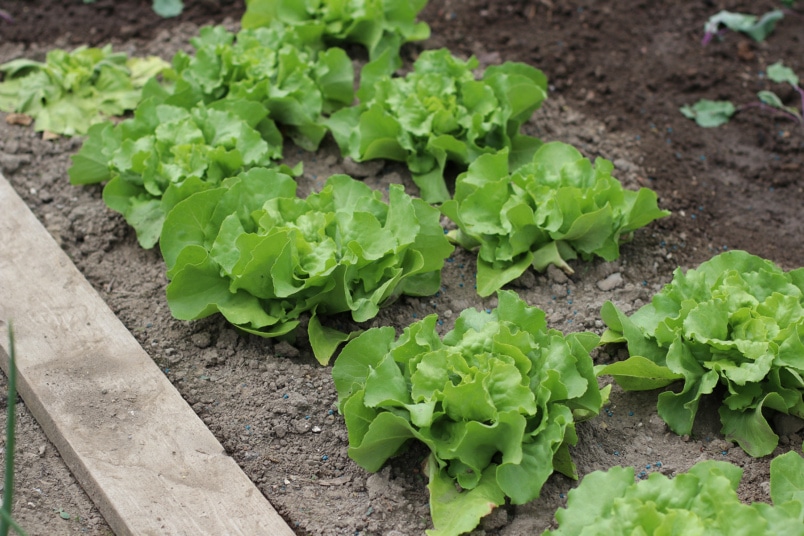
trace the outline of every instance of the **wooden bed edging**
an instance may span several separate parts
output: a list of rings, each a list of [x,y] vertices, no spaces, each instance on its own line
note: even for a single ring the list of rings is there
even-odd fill
[[[252,482],[244,474],[196,414],[50,236],[1,174],[0,179],[0,362],[7,373],[8,320],[14,323],[19,392],[26,404],[77,479],[117,535],[258,536],[290,536],[294,534]]]

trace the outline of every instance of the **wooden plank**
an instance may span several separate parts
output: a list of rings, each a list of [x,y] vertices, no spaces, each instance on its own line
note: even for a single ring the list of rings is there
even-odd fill
[[[25,402],[76,477],[117,535],[263,535],[290,536],[294,534],[170,383],[13,190],[4,177],[0,176],[0,340],[3,368],[7,367],[7,321],[14,321],[18,368],[18,389]]]

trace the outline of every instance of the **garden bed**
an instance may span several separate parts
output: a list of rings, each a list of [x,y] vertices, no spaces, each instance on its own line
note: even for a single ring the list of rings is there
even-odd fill
[[[691,268],[726,249],[744,249],[791,269],[804,265],[802,234],[804,128],[794,123],[756,110],[740,113],[726,126],[704,130],[682,116],[677,108],[704,98],[750,102],[767,83],[756,75],[780,59],[801,75],[802,17],[791,14],[763,44],[733,33],[704,47],[700,43],[704,21],[720,8],[760,13],[775,7],[775,2],[720,2],[716,3],[555,1],[465,2],[432,0],[421,16],[433,29],[430,40],[402,49],[409,61],[423,48],[448,47],[455,55],[476,55],[482,67],[508,60],[524,61],[545,71],[552,87],[547,102],[524,127],[528,134],[574,144],[588,156],[613,160],[617,176],[630,188],[646,186],[658,191],[661,206],[674,214],[639,231],[616,262],[573,263],[573,277],[552,268],[544,274],[529,273],[510,286],[529,304],[545,309],[550,328],[602,332],[599,311],[606,299],[631,313],[671,279],[675,267]],[[32,129],[0,122],[0,169],[76,265],[255,484],[298,534],[421,534],[430,524],[422,463],[427,453],[414,448],[372,476],[348,460],[346,428],[338,411],[329,368],[319,367],[305,338],[293,344],[240,335],[218,316],[191,323],[172,320],[165,299],[165,268],[158,251],[141,249],[132,230],[102,203],[100,187],[71,187],[65,171],[81,143],[78,139],[43,140]],[[746,470],[739,494],[743,500],[768,500],[768,459],[753,459],[721,437],[716,405],[703,405],[690,437],[673,435],[655,412],[656,393],[623,393],[615,386],[610,405],[599,417],[578,425],[579,444],[571,450],[581,475],[615,465],[635,466],[638,473],[683,471],[701,459],[729,460]],[[41,58],[49,48],[112,42],[117,49],[139,55],[158,54],[168,59],[208,20],[236,27],[243,3],[198,3],[179,19],[163,20],[151,14],[148,1],[117,3],[101,1],[87,6],[80,2],[14,2],[6,9],[18,18],[14,27],[0,26],[0,62],[19,56]],[[15,516],[32,533],[105,533],[109,530],[21,405],[20,409]],[[474,290],[474,255],[457,249],[442,272],[443,289],[436,298],[401,298],[368,324],[404,327],[432,312],[442,318],[441,334],[450,329],[461,309],[495,307],[495,298],[479,299]],[[329,137],[315,155],[286,145],[288,162],[303,161],[302,191],[316,190],[330,174],[346,172],[376,187],[402,181],[410,193],[416,190],[402,165],[345,163]],[[575,482],[556,474],[549,479],[539,499],[523,506],[503,508],[482,523],[487,534],[513,535],[538,533],[549,525]],[[787,430],[776,453],[801,448],[799,430]],[[598,364],[618,359],[617,348],[595,353]],[[48,27],[43,14],[59,22]]]

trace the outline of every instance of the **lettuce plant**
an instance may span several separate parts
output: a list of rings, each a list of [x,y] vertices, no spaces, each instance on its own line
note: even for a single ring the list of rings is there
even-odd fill
[[[93,126],[81,150],[71,157],[74,165],[68,170],[72,184],[89,184],[107,181],[103,194],[104,200],[110,208],[122,214],[136,232],[140,245],[145,248],[152,248],[158,240],[165,217],[177,202],[198,191],[218,186],[222,180],[254,167],[271,166],[273,160],[281,157],[282,137],[272,120],[268,118],[268,110],[261,103],[244,99],[225,99],[206,105],[200,103],[188,108],[166,103],[167,95],[154,81],[148,85],[147,98],[140,104],[133,117],[115,126],[108,122]]]
[[[339,344],[352,336],[322,325],[319,317],[348,311],[357,323],[374,318],[380,307],[401,295],[431,295],[440,288],[440,269],[453,249],[439,224],[439,212],[419,199],[411,199],[399,184],[391,186],[387,205],[379,193],[343,174],[330,177],[322,191],[299,200],[295,194],[296,185],[291,177],[272,169],[254,169],[224,181],[220,187],[200,191],[179,202],[167,216],[159,244],[168,269],[167,301],[174,317],[184,320],[198,319],[218,312],[243,331],[266,337],[286,336],[299,324],[302,313],[311,315],[307,331],[316,357],[325,365]]]
[[[190,39],[196,54],[189,55],[181,51],[173,57],[173,69],[163,74],[173,95],[166,102],[188,107],[200,102],[207,104],[223,99],[247,99],[262,103],[269,111],[271,119],[282,125],[285,133],[298,145],[308,150],[315,150],[328,129],[323,124],[323,116],[345,106],[351,105],[354,98],[354,73],[351,61],[341,48],[318,50],[314,39],[291,27],[278,27],[243,30],[235,34],[219,26],[202,28],[197,37]]]
[[[428,467],[431,513],[435,529],[427,532],[432,536],[458,534],[472,530],[483,516],[508,498],[517,505],[536,498],[549,475],[555,470],[573,478],[578,478],[567,447],[576,443],[575,420],[588,418],[599,413],[605,395],[598,389],[589,352],[599,338],[592,333],[574,333],[566,335],[546,327],[544,311],[529,306],[511,291],[500,291],[497,309],[485,311],[463,310],[453,329],[441,339],[436,332],[437,316],[433,314],[407,327],[397,340],[393,327],[372,328],[345,345],[332,370],[340,409],[348,429],[350,457],[367,470],[376,471],[411,440],[418,440],[430,448]]]
[[[359,43],[368,50],[370,59],[375,60],[386,52],[396,66],[400,65],[399,52],[401,45],[407,42],[427,39],[431,32],[425,22],[416,22],[417,14],[427,5],[427,0],[246,0],[247,9],[241,21],[243,28],[255,28],[279,24],[293,26],[306,35],[314,36],[326,44]]]
[[[766,419],[766,413],[776,411],[804,419],[804,267],[787,273],[771,262],[741,251],[731,251],[717,256],[686,273],[676,270],[673,280],[646,305],[629,317],[608,301],[600,313],[608,328],[601,342],[626,342],[630,356],[627,360],[606,366],[599,372],[611,375],[626,390],[656,389],[683,379],[681,391],[663,391],[658,398],[658,413],[676,434],[690,434],[701,397],[714,393],[718,386],[723,394],[723,403],[719,411],[724,435],[729,440],[736,441],[749,455],[757,457],[771,454],[779,440]]]
[[[308,40],[290,28],[262,28],[233,34],[220,27],[205,27],[191,41],[197,51],[193,57],[181,51],[173,57],[173,67],[164,72],[164,85],[150,81],[134,117],[117,126],[107,123],[92,129],[82,149],[75,155],[69,173],[72,184],[87,184],[109,181],[104,190],[104,199],[111,208],[121,213],[136,231],[141,245],[148,249],[157,243],[165,216],[177,202],[198,190],[216,186],[225,178],[254,167],[269,166],[282,156],[282,136],[276,124],[299,145],[310,150],[316,149],[327,129],[323,124],[323,115],[353,102],[353,66],[343,50],[335,48],[319,52],[307,46]]]
[[[480,80],[476,80],[473,71],[479,65],[475,57],[464,62],[454,57],[445,49],[424,51],[414,63],[412,72],[403,77],[372,76],[368,84],[364,75],[359,93],[361,103],[357,106],[340,110],[331,116],[327,123],[343,153],[358,161],[382,158],[406,162],[421,193],[422,198],[431,203],[443,202],[450,197],[443,176],[446,161],[451,161],[464,167],[482,154],[509,147],[511,159],[528,159],[540,141],[519,133],[521,125],[526,122],[546,97],[546,78],[541,71],[522,63],[507,62],[501,65],[488,67]]]
[[[670,213],[658,209],[656,193],[644,187],[637,192],[625,190],[617,179],[611,176],[613,166],[608,160],[598,159],[593,164],[572,146],[557,141],[541,145],[529,162],[509,173],[509,155],[507,151],[481,156],[457,179],[454,199],[442,204],[442,211],[459,226],[458,230],[449,232],[450,238],[467,249],[478,250],[477,271],[477,291],[482,296],[486,296],[518,277],[530,267],[541,270],[552,264],[573,273],[566,261],[580,256],[585,260],[598,256],[610,261],[619,257],[619,243],[635,230]]]
[[[659,473],[653,473],[647,479],[634,483],[634,468],[614,467],[607,471],[597,471],[585,476],[579,486],[569,492],[567,508],[556,511],[559,528],[552,531],[545,531],[542,536],[574,536],[652,534],[696,534],[719,535],[745,534],[760,535],[804,535],[804,459],[796,452],[789,452],[774,459],[771,463],[770,489],[773,505],[763,503],[743,504],[736,493],[743,472],[741,468],[724,461],[703,461],[671,479]]]
[[[0,85],[0,110],[28,114],[36,120],[34,127],[36,131],[47,131],[68,136],[86,134],[91,125],[101,122],[111,116],[118,116],[135,108],[140,100],[141,89],[147,80],[169,66],[158,57],[130,58],[124,53],[114,53],[110,45],[102,48],[79,47],[71,52],[59,49],[49,51],[44,63],[26,59],[19,59],[0,65],[0,70],[4,75],[4,81]]]

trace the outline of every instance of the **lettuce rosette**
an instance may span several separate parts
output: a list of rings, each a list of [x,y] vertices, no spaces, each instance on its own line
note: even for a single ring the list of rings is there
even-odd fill
[[[730,251],[719,255],[684,273],[677,268],[672,281],[648,303],[629,317],[608,301],[600,314],[608,328],[603,337],[603,343],[627,342],[629,359],[603,367],[600,374],[610,374],[625,390],[644,390],[661,388],[682,380],[681,391],[664,391],[658,395],[658,413],[676,434],[690,434],[700,401],[706,394],[723,398],[719,413],[725,438],[737,442],[749,455],[757,457],[771,454],[779,440],[767,419],[776,412],[804,419],[804,267],[786,273],[772,262],[742,251]]]
[[[749,534],[753,536],[804,535],[804,459],[793,451],[773,459],[770,465],[770,493],[774,505],[758,502],[747,504],[741,502],[736,492],[744,470],[728,462],[710,460],[697,463],[687,471],[670,478],[660,473],[653,473],[646,479],[635,483],[633,467],[614,467],[607,471],[596,471],[585,476],[579,486],[568,493],[567,508],[557,510],[556,517],[559,527],[555,530],[543,532],[543,536],[610,536],[642,534],[679,534],[720,535]]]
[[[529,306],[513,292],[500,291],[497,308],[485,311],[465,309],[456,321],[455,328],[440,339],[436,331],[437,315],[431,315],[407,327],[397,340],[393,327],[371,328],[344,346],[332,370],[338,397],[339,411],[344,415],[349,435],[349,456],[368,471],[376,471],[410,441],[421,441],[431,450],[428,467],[431,513],[435,529],[428,532],[431,536],[459,534],[473,529],[482,517],[509,498],[513,504],[522,504],[537,497],[545,481],[554,470],[573,478],[578,478],[567,447],[576,443],[575,421],[599,414],[606,393],[599,390],[589,352],[599,340],[593,333],[563,334],[547,327],[543,310]]]
[[[3,80],[0,84],[0,110],[27,114],[35,119],[34,129],[69,136],[86,134],[92,125],[108,120],[111,116],[120,116],[136,107],[140,100],[142,88],[148,79],[157,75],[169,66],[163,59],[153,56],[142,58],[129,58],[126,53],[112,51],[111,44],[101,48],[79,47],[70,52],[59,49],[48,51],[45,62],[21,58],[0,65]]]
[[[354,72],[351,60],[341,48],[320,49],[314,40],[290,27],[278,26],[245,30],[233,33],[220,26],[200,28],[198,36],[189,40],[195,49],[193,56],[180,51],[173,58],[173,69],[164,72],[165,83],[171,95],[166,102],[188,107],[200,102],[207,104],[223,99],[246,99],[264,104],[270,116],[297,145],[307,150],[316,150],[327,130],[323,123],[325,115],[345,106],[351,105],[354,98]]]
[[[546,97],[547,79],[541,71],[522,63],[509,62],[487,68],[479,81],[472,72],[479,64],[475,57],[465,61],[453,57],[447,49],[423,51],[413,66],[413,71],[403,77],[367,76],[364,68],[359,93],[360,105],[335,112],[327,122],[343,154],[357,161],[383,158],[407,163],[423,199],[431,203],[441,203],[450,197],[444,177],[444,169],[448,161],[465,167],[480,155],[509,147],[511,160],[519,162],[530,157],[540,141],[519,133],[521,125],[527,121]]]
[[[264,106],[254,101],[227,99],[207,105],[199,104],[187,108],[166,103],[164,92],[152,81],[146,88],[146,97],[136,110],[134,117],[115,125],[108,122],[93,126],[81,150],[72,157],[73,164],[69,171],[72,184],[90,184],[108,181],[103,190],[104,201],[112,209],[122,214],[136,232],[140,245],[146,249],[154,247],[159,238],[165,218],[174,205],[193,193],[218,186],[222,180],[254,167],[276,166],[274,160],[281,158],[282,138]]]
[[[252,28],[281,25],[292,27],[302,34],[316,38],[324,45],[338,45],[346,43],[359,43],[367,49],[370,59],[374,60],[385,54],[396,67],[402,65],[398,54],[403,43],[427,39],[431,33],[426,23],[416,21],[417,14],[427,5],[427,0],[247,0],[245,13],[241,22],[243,28]]]
[[[218,186],[222,180],[254,167],[276,166],[275,161],[282,157],[283,133],[304,149],[315,150],[328,129],[323,125],[324,115],[353,102],[353,66],[343,50],[335,48],[320,51],[308,46],[308,39],[289,28],[262,28],[232,33],[221,27],[204,27],[191,42],[196,49],[195,56],[179,51],[173,58],[173,67],[164,71],[162,84],[153,79],[145,85],[142,101],[132,117],[115,126],[107,122],[92,127],[82,149],[75,155],[69,173],[72,184],[89,184],[109,181],[104,190],[104,199],[109,207],[122,214],[136,232],[141,246],[151,248],[157,242],[165,216],[177,202],[198,191]]]
[[[510,156],[507,151],[482,156],[470,165],[468,170],[457,178],[454,198],[441,206],[442,212],[458,225],[458,229],[450,232],[450,238],[464,248],[477,251],[477,291],[482,296],[487,296],[524,273],[530,267],[542,271],[551,263],[572,274],[567,261],[579,257],[587,261],[596,255],[608,261],[618,258],[620,244],[635,230],[670,213],[658,208],[656,192],[645,188],[635,191],[626,190],[611,174],[614,166],[606,159],[597,159],[593,164],[572,146],[557,141],[540,146],[529,162],[510,172]]]
[[[240,330],[266,337],[288,336],[297,327],[303,314],[309,314],[308,334],[316,357],[325,365],[340,343],[354,336],[323,325],[319,317],[348,311],[357,323],[373,318],[381,307],[401,295],[432,295],[440,289],[440,269],[453,249],[440,227],[438,211],[420,200],[409,197],[400,185],[391,185],[388,204],[382,201],[381,193],[343,174],[330,177],[322,190],[303,199],[297,198],[294,179],[273,169],[254,169],[226,180],[219,187],[201,191],[179,202],[167,216],[159,244],[168,269],[167,302],[174,316],[185,321],[220,313]]]

